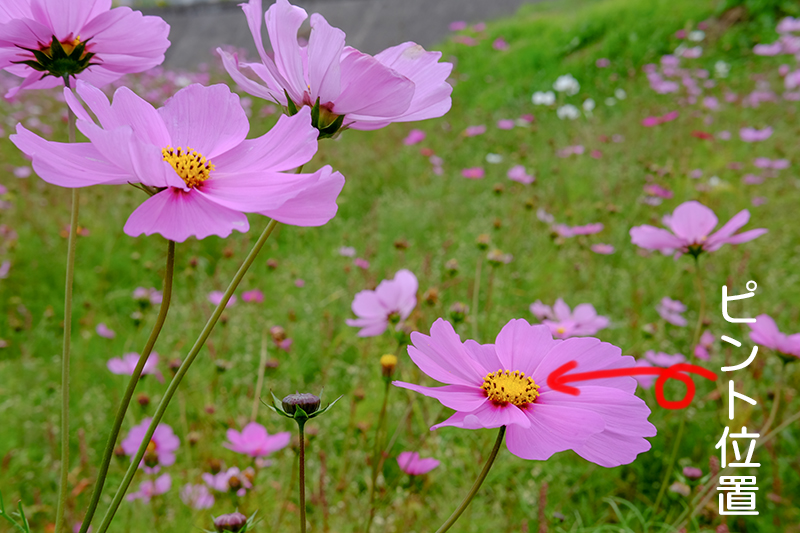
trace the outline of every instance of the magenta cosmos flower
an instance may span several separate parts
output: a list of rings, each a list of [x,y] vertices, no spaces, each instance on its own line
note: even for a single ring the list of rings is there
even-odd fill
[[[140,358],[140,354],[134,352],[124,354],[121,358],[112,358],[107,363],[108,370],[115,374],[132,376]],[[149,357],[143,368],[141,375],[154,375],[160,382],[164,381],[163,376],[157,367],[159,360],[158,353],[152,352]]]
[[[223,445],[235,452],[255,457],[263,457],[281,449],[287,446],[291,439],[291,433],[287,432],[283,432],[273,435],[269,435],[266,429],[261,425],[255,422],[251,422],[245,426],[241,432],[229,428],[226,434],[229,442]]]
[[[24,79],[22,84],[9,90],[5,98],[13,98],[20,90],[56,87],[62,84],[64,74],[90,83],[99,87],[118,79],[124,74],[144,71],[163,63],[164,53],[170,44],[167,38],[170,29],[168,24],[159,17],[144,15],[127,7],[111,8],[112,0],[4,0],[0,6],[0,68]],[[53,64],[54,48],[69,55],[70,59]]]
[[[687,321],[683,314],[687,309],[686,305],[677,300],[673,300],[665,296],[655,308],[660,317],[670,324],[681,327],[687,326]]]
[[[646,249],[659,250],[665,254],[676,253],[677,256],[687,253],[697,256],[702,252],[711,252],[717,250],[724,244],[738,244],[750,241],[766,233],[767,229],[756,229],[733,235],[750,220],[749,210],[742,210],[716,232],[711,233],[718,223],[718,219],[712,210],[696,201],[689,201],[678,206],[671,216],[665,216],[663,221],[670,231],[648,225],[634,227],[629,231],[634,244]]]
[[[555,453],[571,449],[584,458],[602,466],[611,467],[632,462],[638,454],[648,450],[651,444],[643,437],[656,436],[656,429],[647,419],[651,412],[643,400],[635,396],[636,382],[632,377],[610,378],[577,384],[581,392],[576,396],[551,390],[546,383],[549,374],[568,361],[578,361],[580,372],[633,366],[634,359],[629,356],[622,356],[620,348],[593,338],[554,340],[547,326],[531,325],[522,319],[512,320],[501,330],[494,344],[483,345],[471,340],[462,343],[449,322],[439,319],[432,326],[430,336],[412,332],[408,353],[416,365],[428,376],[447,385],[443,387],[427,387],[401,382],[393,384],[438,399],[443,405],[457,411],[448,419],[430,429],[451,426],[469,429],[507,427],[507,446],[510,452],[524,459],[545,460]]]
[[[153,480],[146,480],[141,483],[138,491],[128,494],[126,498],[130,501],[140,499],[147,504],[154,496],[163,494],[170,490],[172,483],[171,476],[168,474],[164,474]]]
[[[279,0],[268,8],[264,17],[274,59],[266,53],[262,43],[261,28],[262,0],[251,0],[242,6],[261,59],[261,63],[240,63],[236,56],[217,49],[229,74],[243,90],[254,96],[276,102],[288,108],[290,99],[294,107],[313,106],[320,100],[320,126],[332,124],[338,117],[343,116],[343,125],[355,129],[370,130],[383,127],[393,122],[405,122],[440,117],[450,109],[452,88],[446,81],[452,69],[452,64],[439,62],[441,52],[428,52],[414,42],[407,42],[387,49],[373,57],[345,45],[345,32],[331,26],[320,14],[312,14],[310,21],[311,30],[307,46],[298,44],[298,31],[308,15],[302,8],[293,6],[286,0]],[[254,81],[244,73],[253,74],[261,83]]]
[[[317,132],[311,125],[309,109],[303,109],[292,117],[282,117],[270,131],[258,138],[245,140],[250,125],[237,97],[225,84],[206,87],[195,84],[182,89],[157,110],[125,87],[117,89],[112,105],[101,91],[83,82],[78,82],[77,92],[101,123],[96,124],[71,91],[65,90],[68,103],[78,117],[77,126],[91,142],[68,144],[48,142],[19,125],[11,140],[33,160],[34,170],[47,182],[68,188],[102,184],[140,183],[155,193],[131,214],[124,228],[129,236],[158,233],[171,240],[181,242],[192,236],[202,239],[210,235],[227,237],[234,229],[243,233],[250,228],[245,213],[259,213],[284,223],[303,226],[322,225],[332,218],[337,210],[336,199],[344,183],[344,178],[328,166],[308,175],[284,172],[306,164],[317,151]]]
[[[169,425],[161,423],[156,427],[140,466],[144,468],[145,472],[154,473],[159,470],[159,466],[169,466],[175,463],[175,452],[179,446],[180,441]],[[151,418],[146,418],[138,425],[133,427],[121,444],[123,451],[133,460],[152,420]]]
[[[215,504],[215,497],[209,492],[207,485],[197,484],[185,484],[180,491],[180,498],[186,505],[194,509],[199,510],[210,508]]]
[[[232,492],[241,497],[245,495],[246,491],[253,488],[252,482],[255,477],[255,472],[253,468],[249,467],[243,471],[236,467],[232,467],[214,475],[209,473],[203,473],[202,478],[206,484],[214,490],[221,492]]]
[[[408,270],[404,269],[397,272],[393,280],[382,280],[375,290],[365,290],[356,294],[351,306],[354,313],[359,318],[346,320],[347,325],[362,328],[357,334],[361,337],[367,337],[380,335],[385,331],[390,322],[398,325],[410,315],[416,305],[416,293],[418,289],[418,281],[414,274]]]
[[[397,458],[398,465],[403,472],[410,475],[423,475],[438,467],[440,463],[437,459],[429,458],[421,459],[418,452],[405,451],[399,454]]]
[[[530,305],[530,311],[549,328],[553,336],[562,339],[571,337],[593,335],[608,326],[609,322],[608,318],[598,315],[594,307],[590,303],[579,304],[573,311],[560,297],[552,307],[545,305],[539,300]]]
[[[775,351],[779,354],[784,361],[793,361],[800,357],[800,333],[789,335],[782,333],[778,328],[774,320],[769,315],[763,314],[756,317],[756,322],[748,324],[751,328],[750,337],[753,342]]]

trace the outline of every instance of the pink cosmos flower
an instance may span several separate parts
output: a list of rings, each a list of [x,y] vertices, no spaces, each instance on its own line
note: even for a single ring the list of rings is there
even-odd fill
[[[241,294],[242,301],[249,303],[249,302],[260,303],[264,303],[264,294],[261,290],[255,289],[254,290],[246,291]]]
[[[211,488],[219,492],[233,492],[238,496],[244,496],[248,490],[253,487],[252,481],[255,476],[255,472],[253,468],[249,467],[243,471],[236,467],[232,467],[228,469],[221,471],[215,475],[208,473],[202,473],[202,480]]]
[[[733,234],[748,222],[750,216],[749,211],[743,210],[738,213],[715,233],[711,233],[719,221],[712,210],[696,201],[689,201],[678,206],[670,217],[665,217],[664,221],[671,231],[647,225],[634,227],[630,231],[633,244],[648,249],[659,250],[666,254],[675,252],[679,255],[689,253],[696,255],[702,252],[712,252],[727,244],[740,244],[754,239],[766,233],[767,229],[754,229],[735,235]]]
[[[462,177],[470,179],[482,179],[485,174],[483,167],[472,167],[470,168],[466,168],[461,171]]]
[[[158,233],[171,240],[181,242],[192,236],[202,239],[210,235],[226,237],[234,230],[244,232],[249,230],[246,212],[260,213],[285,223],[303,226],[323,225],[336,214],[336,201],[345,179],[327,166],[311,174],[285,173],[311,160],[317,149],[317,130],[311,127],[309,109],[300,110],[294,117],[281,117],[273,129],[257,139],[245,140],[250,125],[237,97],[224,84],[205,87],[194,84],[182,89],[157,110],[124,86],[116,91],[113,104],[97,89],[79,80],[77,92],[99,120],[100,126],[96,124],[71,91],[65,90],[67,101],[78,117],[77,126],[91,142],[67,144],[46,141],[19,125],[10,139],[26,154],[32,157],[35,172],[47,182],[66,187],[79,187],[101,184],[140,183],[157,192],[138,207],[128,219],[124,231],[131,236]]]
[[[487,129],[485,125],[472,125],[474,126],[469,126],[465,129],[464,134],[467,137],[471,137],[481,135],[485,133]]]
[[[0,279],[6,279],[8,276],[10,271],[11,265],[11,264],[10,260],[6,260],[1,263],[0,264]]]
[[[686,357],[679,353],[672,355],[662,352],[657,352],[650,350],[645,352],[645,359],[656,366],[667,368],[674,365],[686,362]]]
[[[769,200],[765,197],[761,196],[756,196],[751,199],[751,202],[753,206],[759,206],[765,204]]]
[[[168,424],[160,423],[155,430],[143,459],[139,466],[147,473],[155,473],[160,469],[159,465],[169,466],[175,463],[175,452],[179,446],[180,441]],[[152,419],[147,417],[138,425],[133,427],[120,445],[126,455],[130,456],[132,461],[142,442]]]
[[[747,127],[740,129],[740,137],[742,141],[749,142],[756,142],[763,141],[767,139],[772,135],[773,131],[772,127],[767,127],[761,130],[753,128]]]
[[[398,329],[401,322],[407,319],[416,305],[416,293],[418,289],[418,281],[414,274],[408,270],[404,269],[397,272],[393,280],[382,280],[375,290],[365,290],[356,294],[351,306],[354,313],[358,318],[345,320],[348,326],[363,328],[358,332],[358,337],[367,337],[380,335],[384,332],[390,323],[397,323]]]
[[[110,339],[114,338],[116,335],[116,333],[103,323],[99,323],[96,327],[96,332],[99,336]]]
[[[408,347],[409,356],[422,371],[434,379],[447,384],[443,387],[427,387],[396,381],[395,385],[435,398],[456,412],[447,420],[435,425],[431,429],[449,426],[469,429],[507,427],[506,445],[510,452],[524,459],[545,460],[555,453],[571,449],[584,458],[605,467],[631,463],[638,455],[651,447],[644,437],[655,436],[656,428],[646,420],[650,412],[644,401],[635,396],[636,381],[629,377],[604,379],[580,384],[580,395],[576,396],[550,390],[546,378],[562,364],[575,360],[583,371],[632,366],[633,357],[622,356],[619,348],[593,338],[554,340],[546,326],[528,324],[525,320],[513,320],[504,326],[494,344],[483,345],[471,340],[462,343],[449,322],[439,319],[431,327],[430,337],[416,332],[411,335],[413,346]]]
[[[668,297],[664,297],[656,307],[657,312],[661,318],[670,323],[677,326],[683,327],[687,325],[687,320],[682,315],[688,308],[681,302],[677,300],[673,300]]]
[[[198,484],[185,484],[180,492],[180,498],[186,505],[194,509],[199,510],[207,509],[213,507],[215,500],[214,496],[209,491],[206,485]]]
[[[132,294],[133,299],[138,301],[144,304],[157,305],[161,304],[163,297],[162,292],[154,288],[137,287]]]
[[[776,32],[781,33],[800,32],[800,18],[784,17],[779,23],[776,28]]]
[[[245,426],[241,432],[231,429],[226,432],[229,443],[225,443],[224,446],[237,453],[248,455],[252,457],[263,457],[268,455],[287,446],[291,439],[291,433],[287,432],[283,432],[273,435],[269,435],[266,429],[261,425],[255,422],[251,422]]]
[[[159,495],[165,493],[170,490],[172,483],[171,476],[168,474],[164,474],[153,480],[146,480],[141,483],[138,491],[130,493],[126,496],[127,500],[132,501],[140,499],[147,504],[153,496]]]
[[[363,258],[356,258],[353,260],[353,264],[359,268],[363,270],[369,269],[370,265],[369,261]]]
[[[535,181],[535,177],[527,173],[526,168],[522,165],[517,165],[508,170],[507,177],[512,180],[527,185],[532,183]]]
[[[588,303],[579,304],[573,311],[560,297],[551,308],[543,304],[538,300],[529,306],[530,311],[549,328],[553,336],[560,339],[581,336],[593,335],[608,326],[609,322],[608,318],[598,315],[594,307]]]
[[[340,256],[349,257],[355,257],[356,253],[356,249],[354,247],[345,246],[341,247],[340,247],[338,252]]]
[[[424,131],[417,129],[412,129],[404,140],[403,143],[406,145],[413,145],[418,143],[425,139],[426,135]]]
[[[702,470],[698,468],[694,467],[684,467],[682,472],[685,477],[689,479],[699,479],[703,474]]]
[[[748,324],[751,329],[750,337],[753,342],[775,351],[784,356],[790,356],[787,360],[792,360],[791,358],[800,358],[800,333],[789,335],[780,332],[774,320],[769,315],[764,314],[756,316],[756,322]]]
[[[22,166],[20,167],[14,167],[13,172],[14,176],[21,179],[28,178],[32,173],[31,167],[27,166]]]
[[[97,87],[105,85],[128,73],[142,72],[163,63],[164,53],[170,44],[167,38],[170,29],[168,24],[159,17],[144,15],[127,7],[111,8],[112,0],[14,0],[4,1],[0,11],[0,68],[24,79],[21,85],[9,89],[5,98],[13,98],[20,90],[50,88],[62,85],[63,80],[53,75],[47,76],[21,61],[38,61],[31,49],[49,54],[52,40],[58,41],[65,52],[70,53],[81,44],[86,45],[81,60],[89,59],[89,66],[81,72],[71,77],[86,81]]]
[[[493,49],[500,51],[504,51],[508,49],[509,48],[509,44],[501,37],[499,37],[493,41],[492,45]]]
[[[302,8],[293,6],[286,0],[279,0],[268,8],[264,17],[273,54],[267,54],[262,43],[261,28],[262,0],[251,0],[242,6],[261,61],[257,63],[240,63],[238,57],[217,48],[227,72],[242,89],[251,95],[288,106],[287,94],[296,107],[313,106],[319,98],[321,114],[333,119],[344,115],[344,125],[356,129],[372,130],[397,122],[415,121],[443,116],[450,108],[452,87],[446,82],[453,64],[440,62],[441,52],[428,52],[411,41],[386,49],[373,57],[346,45],[344,32],[329,25],[325,18],[315,12],[310,19],[311,32],[306,45],[301,45],[297,38],[298,31],[308,15]],[[254,81],[244,73],[253,75],[259,82]]]
[[[136,366],[140,357],[139,353],[126,353],[120,358],[112,358],[107,363],[108,370],[115,374],[122,375],[133,375]],[[149,357],[143,368],[141,375],[153,375],[161,382],[165,381],[162,374],[157,367],[160,358],[156,352],[151,352]]]
[[[614,246],[607,244],[601,243],[597,243],[590,247],[591,251],[598,254],[607,255],[613,254],[615,250]]]
[[[597,68],[606,68],[610,66],[610,60],[606,58],[598,58],[595,63]]]
[[[429,458],[421,459],[417,452],[406,451],[399,454],[397,458],[398,465],[403,472],[410,475],[424,475],[440,465],[440,461],[433,458]]]
[[[515,126],[515,121],[511,119],[500,119],[502,120],[498,120],[496,124],[497,128],[504,130],[510,130],[514,128]]]
[[[709,351],[713,346],[715,339],[714,335],[707,330],[700,336],[699,344],[695,346],[694,351],[694,355],[699,359],[706,361],[710,360],[710,355]]]
[[[644,185],[643,189],[646,194],[657,197],[666,199],[670,199],[673,197],[673,193],[668,189],[657,184],[651,184],[653,183]]]
[[[570,229],[573,235],[590,235],[595,234],[600,232],[604,229],[604,225],[601,223],[593,223],[584,225],[580,226],[574,226]]]
[[[215,306],[219,305],[222,301],[224,294],[222,291],[211,291],[207,296],[208,301]],[[229,300],[226,305],[226,309],[233,306],[237,303],[237,298],[235,294],[232,294]]]
[[[767,44],[758,44],[754,46],[753,51],[756,55],[765,56],[773,56],[781,54],[783,51],[783,47],[782,42],[778,41],[773,43]]]
[[[466,21],[454,21],[449,24],[449,30],[452,31],[460,31],[466,29],[468,25]]]

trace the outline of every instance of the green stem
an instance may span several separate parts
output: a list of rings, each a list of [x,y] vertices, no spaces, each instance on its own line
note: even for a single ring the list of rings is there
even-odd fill
[[[80,195],[78,188],[73,188],[71,196],[71,209],[66,272],[64,311],[64,329],[62,346],[61,405],[61,455],[59,491],[55,527],[55,533],[61,533],[64,528],[64,517],[68,492],[67,488],[69,465],[69,402],[70,360],[74,269],[75,262]],[[68,108],[68,135],[70,143],[74,143],[76,138],[76,118],[72,110]],[[69,88],[69,77],[65,76],[64,80],[65,86]]]
[[[244,262],[235,275],[201,333],[169,385],[153,416],[151,423],[133,460],[130,464],[98,531],[100,533],[106,532],[136,472],[154,432],[183,378],[198,355],[219,319],[231,297],[268,238],[278,223],[276,220],[271,220],[251,250]]]
[[[370,492],[369,499],[369,506],[368,521],[365,529],[365,533],[369,533],[374,516],[375,511],[374,502],[377,480],[379,470],[380,456],[382,455],[381,440],[381,430],[384,423],[387,410],[389,391],[391,382],[390,379],[385,379],[385,386],[382,405],[376,430],[374,447],[372,461],[372,471]]]
[[[758,433],[762,434],[769,430],[773,423],[777,415],[783,390],[783,375],[786,369],[786,364],[784,363],[781,369],[781,371],[775,383],[775,390],[773,402],[768,418],[764,425]]]
[[[479,314],[478,310],[479,306],[479,300],[482,264],[482,254],[477,260],[474,284],[473,289],[472,308],[471,313],[472,323],[473,337],[477,342],[479,338],[479,329],[478,318]]]
[[[141,374],[164,324],[167,315],[171,300],[173,281],[175,254],[175,241],[168,240],[168,244],[166,268],[163,287],[162,301],[156,321],[127,386],[122,400],[120,404],[104,450],[100,469],[91,498],[90,504],[81,526],[80,533],[87,533],[101,496],[110,463],[119,433],[132,397]]]
[[[304,428],[305,420],[298,419],[299,439],[299,490],[300,512],[300,527],[301,533],[306,533],[306,514],[305,491],[305,447]]]
[[[260,402],[260,398],[263,387],[264,375],[267,362],[268,350],[268,330],[265,328],[262,333],[262,338],[259,363],[258,368],[258,372],[253,405],[251,411],[251,422],[255,422],[257,418]]]
[[[686,410],[681,413],[679,428],[662,482],[653,509],[653,515],[657,514],[665,493],[674,468],[675,461],[677,456],[684,432],[686,421]],[[690,361],[694,359],[694,349],[699,341],[702,328],[704,321],[706,302],[699,261],[699,257],[695,255],[695,279],[700,301],[700,307],[691,345],[689,347],[690,352],[689,359]]]
[[[686,420],[686,412],[685,410],[681,412],[681,418],[677,436],[668,463],[653,509],[653,515],[657,515],[662,500],[665,494],[668,483],[672,473],[682,437],[684,432]]]
[[[450,529],[469,505],[487,476],[490,469],[499,452],[505,433],[506,427],[501,425],[496,441],[488,459],[480,474],[467,495],[460,505],[440,528],[435,533],[443,533]]]

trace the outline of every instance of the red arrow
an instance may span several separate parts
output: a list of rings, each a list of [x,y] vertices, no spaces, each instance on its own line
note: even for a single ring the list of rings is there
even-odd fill
[[[634,367],[592,371],[565,375],[570,371],[578,367],[577,361],[569,361],[550,373],[547,379],[547,386],[553,390],[577,396],[581,393],[578,388],[566,385],[566,383],[616,377],[640,375],[657,375],[656,386],[656,400],[660,406],[669,409],[682,409],[688,406],[694,397],[695,385],[688,373],[697,374],[712,381],[717,380],[717,374],[702,367],[685,363],[676,364],[666,368],[652,367]],[[664,397],[663,386],[670,379],[676,379],[685,383],[687,390],[682,400],[672,401],[668,400]]]

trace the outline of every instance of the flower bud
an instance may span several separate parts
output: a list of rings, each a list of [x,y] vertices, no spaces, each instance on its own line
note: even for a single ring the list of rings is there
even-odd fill
[[[487,258],[490,263],[495,266],[498,266],[502,264],[507,264],[511,262],[514,257],[510,254],[504,254],[500,249],[494,249],[487,254]]]
[[[140,406],[145,407],[149,406],[150,400],[149,396],[145,393],[140,393],[137,397],[137,402],[138,402]]]
[[[490,243],[490,236],[487,234],[481,234],[476,238],[476,243],[477,247],[481,250],[488,250]]]
[[[214,519],[214,526],[217,532],[237,532],[241,531],[246,527],[247,517],[241,513],[235,511],[234,513],[222,515]]]
[[[394,242],[394,247],[398,250],[404,250],[408,248],[409,246],[407,239],[403,238],[402,238],[395,241]]]
[[[457,274],[459,270],[459,265],[457,259],[449,259],[445,264],[445,268],[449,275],[453,276]]]
[[[427,290],[423,295],[423,300],[429,305],[434,305],[438,302],[439,296],[439,292],[437,288],[433,287]]]
[[[455,302],[450,308],[449,312],[452,322],[456,324],[463,322],[465,319],[468,311],[468,307],[464,303],[460,302]]]
[[[280,326],[274,326],[269,330],[274,342],[279,344],[287,338],[286,334],[285,329]]]
[[[398,360],[396,356],[392,354],[386,354],[380,357],[380,361],[382,372],[383,377],[388,379],[392,377],[398,362]]]
[[[221,460],[214,458],[212,458],[208,460],[208,467],[212,474],[216,474],[220,472],[222,468],[222,464]]]
[[[286,396],[282,401],[282,406],[285,412],[290,415],[294,415],[298,406],[307,414],[310,415],[319,409],[321,401],[319,397],[309,393],[297,393]]]
[[[276,259],[271,258],[266,261],[266,265],[270,270],[274,270],[278,267],[278,263]]]
[[[496,183],[493,188],[493,192],[497,195],[499,195],[503,193],[505,189],[504,185],[499,183]]]
[[[172,372],[173,376],[176,374],[182,363],[182,360],[179,358],[175,358],[171,360],[170,360],[168,364],[168,369]]]

